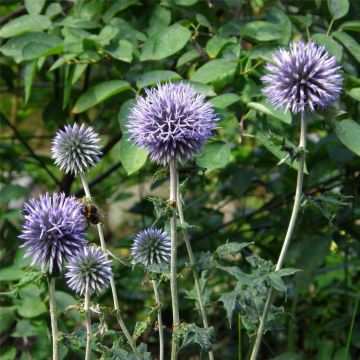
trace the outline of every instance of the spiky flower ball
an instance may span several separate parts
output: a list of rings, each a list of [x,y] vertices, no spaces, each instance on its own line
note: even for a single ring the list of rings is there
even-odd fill
[[[69,125],[66,125],[63,130],[58,131],[52,142],[52,157],[55,161],[55,164],[59,166],[65,173],[71,173],[75,175],[79,173],[84,172],[98,161],[101,153],[99,145],[100,140],[98,134],[93,131],[92,127],[86,127],[83,123],[80,127],[76,122],[73,126]]]
[[[25,257],[32,256],[32,264],[36,263],[40,264],[42,269],[47,271],[51,274],[55,271],[61,271],[65,260],[75,252],[84,246],[87,242],[85,238],[85,220],[82,214],[82,204],[73,197],[66,197],[64,193],[59,194],[55,193],[51,195],[47,194],[41,195],[38,200],[32,199],[27,203],[25,203],[23,213],[25,217],[20,237],[25,242],[20,246],[27,249]]]
[[[170,255],[171,241],[169,236],[165,232],[160,229],[154,228],[148,228],[141,231],[135,236],[131,250],[131,254],[135,262],[139,262],[146,266],[150,264],[169,263],[170,261]]]
[[[99,248],[92,246],[87,246],[71,257],[66,267],[67,271],[65,274],[65,278],[67,279],[67,283],[70,288],[80,295],[84,295],[86,290],[87,283],[90,294],[98,293],[102,292],[105,288],[109,287],[112,274],[111,266],[111,262],[106,254]]]
[[[138,97],[135,106],[131,109],[129,117],[128,130],[130,134],[130,139],[139,146],[143,148],[147,148],[151,159],[156,162],[163,165],[168,164],[171,159],[177,159],[181,164],[185,162],[201,149],[206,140],[211,136],[218,120],[212,105],[205,100],[205,95],[197,93],[190,85],[183,83],[171,84],[173,83],[167,83],[162,85],[160,84],[155,88],[146,90],[146,97]]]
[[[329,55],[323,46],[319,46],[312,42],[305,43],[300,41],[300,42],[290,44],[290,50],[279,49],[273,56],[274,64],[267,63],[266,68],[270,73],[260,78],[267,86],[263,91],[275,108],[285,108],[285,112],[289,109],[294,113],[302,112],[306,110],[314,111],[320,109],[324,109],[338,97],[342,89],[341,85],[343,78],[339,71],[342,68],[336,65],[336,58]]]

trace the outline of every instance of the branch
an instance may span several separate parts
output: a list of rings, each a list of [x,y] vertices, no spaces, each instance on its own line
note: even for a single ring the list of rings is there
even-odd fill
[[[58,185],[60,185],[60,182],[56,177],[49,169],[45,163],[34,151],[28,143],[17,130],[10,121],[6,118],[4,114],[0,114],[1,118],[12,130],[17,138],[24,146],[30,153],[31,155],[40,165],[48,174],[54,182]]]

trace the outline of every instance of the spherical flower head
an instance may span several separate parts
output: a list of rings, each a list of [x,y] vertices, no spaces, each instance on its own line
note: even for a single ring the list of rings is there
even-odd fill
[[[68,286],[73,290],[80,295],[85,295],[86,287],[88,285],[89,294],[100,293],[106,288],[109,287],[111,276],[112,278],[111,262],[101,248],[90,246],[86,246],[69,259],[68,263],[66,266],[67,271],[66,271],[65,276]]]
[[[151,264],[170,263],[170,255],[171,241],[169,237],[165,232],[160,229],[154,228],[149,228],[139,232],[135,237],[131,249],[131,254],[135,262],[139,262],[146,266]]]
[[[51,274],[55,271],[60,272],[64,262],[67,258],[84,246],[87,242],[85,238],[85,220],[82,214],[82,204],[74,197],[66,197],[64,193],[59,194],[55,193],[51,194],[40,195],[38,200],[32,199],[27,203],[25,203],[23,213],[25,217],[20,237],[25,242],[20,246],[27,249],[24,257],[32,256],[32,264],[37,263],[41,265],[41,268]]]
[[[268,86],[262,91],[277,109],[282,108],[289,109],[294,113],[302,112],[306,110],[314,111],[319,109],[323,109],[336,100],[342,89],[341,85],[343,78],[339,71],[342,68],[336,65],[336,58],[329,55],[323,46],[319,46],[312,42],[305,43],[300,41],[300,42],[290,44],[290,50],[279,49],[273,56],[274,64],[268,63],[265,68],[270,72],[260,79]]]
[[[56,134],[52,142],[52,157],[57,165],[66,173],[76,174],[84,172],[98,161],[101,153],[99,145],[100,140],[98,134],[93,131],[92,127],[86,127],[83,123],[80,127],[76,122],[73,126],[69,125],[65,125],[64,130],[59,130]]]
[[[218,119],[211,104],[205,100],[205,95],[197,93],[190,85],[183,83],[171,84],[173,83],[167,83],[162,85],[158,84],[156,88],[145,90],[147,97],[138,97],[135,105],[131,110],[129,116],[129,122],[127,127],[132,141],[140,147],[147,148],[151,159],[159,164],[166,165],[170,160],[175,159],[181,163],[184,163],[200,150],[215,128]]]

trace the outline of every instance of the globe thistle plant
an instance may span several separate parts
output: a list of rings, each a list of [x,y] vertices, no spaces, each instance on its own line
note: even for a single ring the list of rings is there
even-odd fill
[[[299,42],[290,44],[290,50],[281,49],[274,53],[273,58],[274,64],[269,63],[265,66],[269,73],[260,79],[268,86],[262,90],[268,99],[277,109],[282,108],[289,109],[294,113],[298,113],[307,110],[313,111],[325,108],[339,96],[342,88],[341,86],[343,78],[339,71],[341,67],[336,65],[336,58],[331,56],[326,52],[324,47],[311,42],[305,43],[301,41]]]
[[[168,83],[161,85],[160,83],[156,88],[145,90],[146,96],[137,98],[135,106],[131,109],[129,117],[128,130],[130,134],[130,139],[139,146],[143,148],[147,148],[151,159],[160,164],[165,165],[169,163],[171,159],[175,159],[181,163],[184,163],[200,150],[215,128],[218,119],[211,104],[205,100],[205,95],[197,93],[190,85],[183,83],[171,84],[173,83]]]
[[[97,162],[101,153],[99,145],[100,140],[98,134],[93,131],[92,127],[86,127],[83,123],[80,127],[76,122],[73,126],[69,125],[65,125],[64,130],[59,130],[52,142],[52,157],[55,161],[55,164],[59,166],[65,173],[70,173],[76,175],[80,173],[84,173],[86,170]]]
[[[145,266],[151,264],[170,263],[170,238],[165,232],[160,229],[154,228],[149,228],[139,232],[135,237],[131,249],[131,254],[135,262],[141,263]]]
[[[87,285],[88,284],[90,294],[101,293],[105,288],[109,287],[111,276],[112,278],[111,262],[106,254],[99,248],[92,246],[87,246],[79,251],[70,258],[66,267],[67,270],[65,274],[68,286],[78,294],[84,296]]]
[[[82,248],[86,244],[85,233],[85,220],[82,214],[82,204],[74,197],[66,197],[64,193],[59,194],[55,193],[51,195],[47,194],[41,195],[38,200],[32,199],[27,203],[25,203],[23,212],[25,217],[20,237],[25,243],[20,246],[27,249],[24,257],[32,256],[32,264],[36,263],[40,264],[42,269],[47,270],[50,275],[55,271],[61,271],[64,261],[75,252]]]

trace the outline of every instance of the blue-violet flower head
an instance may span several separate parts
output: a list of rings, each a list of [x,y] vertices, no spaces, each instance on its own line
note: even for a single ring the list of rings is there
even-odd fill
[[[66,259],[84,246],[87,242],[85,236],[85,220],[82,214],[82,204],[74,197],[66,197],[64,193],[59,194],[55,193],[51,195],[47,194],[41,195],[38,200],[32,199],[27,203],[25,203],[23,213],[25,217],[20,237],[25,242],[20,246],[26,248],[25,257],[32,256],[32,264],[37,263],[41,265],[41,268],[51,274],[55,271],[60,272]]]
[[[130,136],[130,140],[140,147],[147,148],[151,159],[159,164],[166,165],[173,159],[183,163],[190,159],[194,154],[198,153],[206,141],[212,134],[218,120],[217,116],[211,104],[207,102],[204,95],[196,92],[193,87],[188,84],[182,83],[168,83],[164,84],[158,84],[156,88],[145,90],[146,96],[137,98],[135,106],[131,110],[129,116],[129,121],[127,126]]]
[[[275,52],[273,56],[274,64],[269,63],[265,66],[269,73],[260,79],[268,86],[263,89],[263,92],[276,109],[284,108],[286,112],[289,108],[294,113],[302,112],[306,110],[314,111],[325,108],[331,103],[335,101],[341,92],[343,77],[339,71],[341,67],[336,65],[336,58],[331,56],[326,52],[324,47],[311,42],[305,43],[301,41],[299,42],[290,44],[290,50],[281,49]]]
[[[170,251],[171,241],[169,236],[165,232],[160,229],[154,228],[148,228],[141,231],[135,236],[131,250],[131,254],[135,263],[141,263],[146,266],[150,264],[169,263],[170,261]]]
[[[92,246],[86,246],[69,259],[68,263],[66,266],[67,271],[66,271],[65,276],[68,286],[78,294],[80,295],[84,295],[86,291],[86,286],[88,286],[88,290],[90,294],[101,293],[105,288],[109,287],[112,275],[111,262],[101,248]]]
[[[99,143],[100,139],[98,134],[90,127],[86,127],[83,123],[80,127],[76,122],[73,126],[69,125],[65,125],[64,130],[58,130],[52,142],[52,157],[55,161],[55,164],[59,166],[65,173],[70,173],[75,175],[79,173],[84,172],[98,161],[101,154]]]

